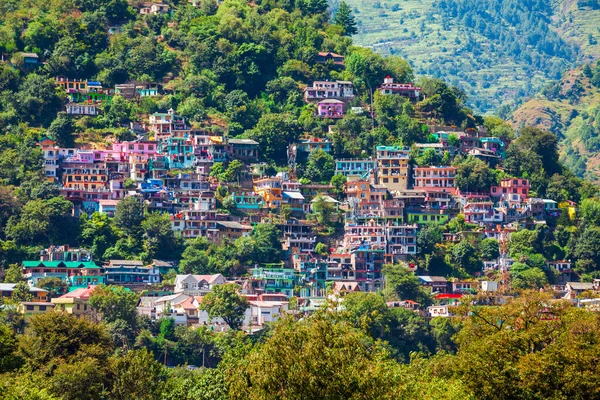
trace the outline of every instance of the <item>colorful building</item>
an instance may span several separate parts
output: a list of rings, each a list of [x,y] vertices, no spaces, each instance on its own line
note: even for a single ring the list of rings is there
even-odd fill
[[[409,147],[387,146],[379,146],[376,148],[377,154],[377,163],[378,167],[377,172],[379,183],[385,186],[389,191],[406,190],[408,186],[409,171],[410,151]]]
[[[441,192],[453,194],[457,194],[457,190],[455,186],[455,180],[456,168],[451,166],[432,166],[428,167],[415,167],[413,172],[414,186],[414,190],[421,190],[427,193],[432,192]]]
[[[384,80],[383,84],[376,89],[382,94],[387,95],[397,95],[408,98],[415,101],[420,98],[421,89],[420,87],[416,87],[411,83],[407,84],[395,83],[393,78],[391,76],[387,76]]]
[[[344,114],[344,104],[342,101],[334,99],[327,99],[317,102],[317,112],[316,116],[324,118],[343,118]]]

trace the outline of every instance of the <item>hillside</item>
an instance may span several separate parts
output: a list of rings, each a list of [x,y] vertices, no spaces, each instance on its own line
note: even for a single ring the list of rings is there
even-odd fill
[[[598,152],[600,148],[599,133],[597,124],[600,99],[600,91],[599,87],[600,73],[594,71],[593,65],[568,70],[559,81],[549,84],[537,95],[520,106],[514,113],[511,123],[516,128],[527,126],[535,126],[549,130],[558,135],[561,140],[561,160],[578,175],[596,181],[600,180],[600,156]]]
[[[537,93],[548,81],[559,78],[564,70],[580,62],[597,58],[600,54],[598,22],[600,13],[596,3],[570,0],[547,0],[539,2],[506,0],[502,1],[483,1],[385,0],[369,2],[350,0],[346,1],[354,11],[358,22],[358,34],[353,37],[354,43],[370,47],[383,54],[397,54],[409,59],[418,74],[428,74],[442,78],[466,91],[472,107],[481,112],[491,112],[506,104],[522,101],[524,97]],[[334,10],[339,0],[333,0],[332,5]]]

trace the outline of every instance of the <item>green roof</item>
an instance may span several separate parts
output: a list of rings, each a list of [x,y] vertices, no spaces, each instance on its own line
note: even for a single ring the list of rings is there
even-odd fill
[[[22,263],[24,267],[36,267],[43,263],[40,261],[23,261]]]
[[[28,268],[32,268],[40,266],[47,268],[56,268],[60,267],[67,268],[75,268],[98,269],[102,269],[93,262],[74,262],[52,261],[23,261],[22,263],[24,267]]]

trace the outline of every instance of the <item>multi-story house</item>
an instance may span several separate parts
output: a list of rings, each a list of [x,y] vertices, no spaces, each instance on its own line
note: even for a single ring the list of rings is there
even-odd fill
[[[92,103],[79,103],[71,102],[66,105],[66,113],[70,115],[83,115],[96,116],[100,114],[100,108],[98,104]]]
[[[45,138],[40,141],[39,145],[42,151],[44,160],[44,174],[47,180],[53,183],[57,182],[59,175],[59,148],[53,140]]]
[[[294,296],[294,289],[297,283],[297,278],[294,269],[290,268],[275,267],[270,265],[265,267],[255,267],[252,271],[251,279],[253,288],[255,292],[260,294],[265,293],[281,293],[288,297]]]
[[[463,212],[466,222],[478,224],[483,223],[489,223],[498,224],[504,221],[505,214],[494,206],[493,202],[489,201],[473,201],[465,204],[463,208]]]
[[[490,193],[491,197],[502,202],[506,202],[510,204],[519,204],[526,201],[529,195],[529,191],[531,187],[528,179],[516,179],[504,179],[501,181],[499,186],[491,186]]]
[[[316,116],[323,118],[343,118],[345,105],[342,101],[334,99],[326,99],[320,100],[317,104],[317,111]]]
[[[186,275],[177,275],[175,279],[174,288],[174,293],[182,293],[193,296],[203,296],[210,292],[217,285],[228,283],[222,274],[204,275],[194,275],[188,274]]]
[[[59,278],[68,284],[70,276],[102,276],[102,268],[90,261],[83,262],[79,261],[23,261],[23,276],[31,286],[35,286],[40,279],[54,277]]]
[[[351,250],[351,260],[355,276],[355,281],[357,281],[362,291],[375,291],[382,288],[383,279],[381,271],[385,262],[385,251],[384,246],[374,245],[370,245],[366,244]]]
[[[140,14],[146,15],[150,14],[154,15],[161,14],[166,14],[170,11],[170,7],[168,4],[158,3],[143,3],[139,10]]]
[[[500,138],[494,137],[481,137],[480,141],[482,148],[493,153],[494,154],[502,158],[505,158],[505,144]]]
[[[300,138],[297,144],[296,144],[298,152],[310,153],[317,150],[322,150],[328,153],[331,152],[331,141],[326,138],[318,138],[310,136],[308,137]]]
[[[387,146],[377,146],[377,166],[378,164],[377,174],[379,183],[386,187],[391,192],[399,190],[406,190],[408,186],[410,151],[409,147]]]
[[[421,92],[421,87],[415,87],[412,83],[406,84],[399,83],[395,83],[393,78],[391,76],[387,76],[384,80],[383,84],[376,89],[382,94],[389,95],[397,95],[408,98],[414,101],[419,100]]]
[[[344,56],[331,52],[318,52],[315,58],[315,62],[321,64],[330,64],[335,67],[343,68],[345,67],[344,60]]]
[[[83,211],[90,214],[98,210],[98,200],[113,198],[114,194],[110,192],[108,185],[108,170],[105,162],[96,160],[96,155],[90,151],[80,151],[75,155],[64,159],[61,166],[62,184],[63,187],[61,193],[75,205],[76,215]]]
[[[377,160],[365,159],[362,160],[358,159],[340,159],[336,161],[336,169],[334,173],[343,175],[349,178],[352,177],[359,177],[368,176],[370,172],[376,168],[377,164]]]
[[[253,182],[254,192],[259,195],[262,199],[262,204],[264,208],[272,209],[281,207],[282,202],[283,198],[282,187],[282,182],[280,178],[276,177],[267,178],[255,179]]]
[[[106,264],[104,266],[105,276],[108,284],[123,285],[160,283],[160,275],[159,271],[151,266],[144,266],[143,261],[133,260],[111,260]]]
[[[165,139],[163,143],[159,145],[159,151],[165,155],[169,169],[188,169],[192,167],[195,160],[193,145],[191,139],[187,139],[176,137],[170,137]]]
[[[414,189],[423,191],[427,193],[436,192],[441,192],[445,193],[456,194],[457,190],[455,184],[455,180],[456,168],[451,166],[432,166],[428,167],[415,167],[413,175],[414,183]]]
[[[55,83],[60,87],[67,93],[83,92],[84,93],[88,91],[87,80],[83,79],[74,78],[70,78],[62,76],[57,76],[59,77],[55,77]]]
[[[253,140],[249,139],[228,139],[228,147],[226,148],[226,152],[231,160],[237,159],[248,162],[251,161],[258,161],[258,149],[259,143]]]
[[[418,225],[415,224],[411,225],[393,225],[385,227],[386,241],[386,261],[392,263],[404,260],[409,256],[416,255],[417,251],[417,235]]]
[[[307,87],[304,91],[304,96],[306,101],[326,99],[336,99],[341,100],[354,98],[353,84],[349,81],[314,81],[312,86]]]

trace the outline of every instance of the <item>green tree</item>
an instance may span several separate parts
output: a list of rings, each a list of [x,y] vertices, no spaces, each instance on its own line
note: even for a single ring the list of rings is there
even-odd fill
[[[252,234],[255,248],[254,253],[254,261],[261,263],[269,263],[280,262],[282,258],[282,246],[279,238],[280,236],[280,232],[276,225],[270,224],[259,224],[256,225]]]
[[[547,176],[551,176],[562,171],[562,168],[559,162],[558,145],[558,141],[556,136],[550,132],[538,128],[528,127],[521,129],[518,139],[514,141],[512,145],[520,148],[525,151],[530,151],[538,156],[541,161],[542,165]]]
[[[382,344],[371,339],[361,331],[343,322],[338,322],[321,315],[296,323],[290,318],[282,318],[275,325],[273,334],[266,339],[265,343],[254,348],[243,358],[225,370],[227,380],[230,384],[230,394],[234,399],[301,398],[307,399],[322,398],[324,393],[336,393],[335,397],[343,398],[362,399],[387,398],[396,388],[398,365],[392,360]],[[280,367],[286,364],[287,368]]]
[[[53,79],[49,79],[34,73],[27,75],[20,87],[18,92],[14,93],[14,98],[17,110],[22,120],[35,125],[48,125],[54,118],[62,105],[64,95],[64,91],[61,95],[57,88]]]
[[[436,243],[441,243],[442,239],[442,232],[440,228],[437,224],[428,224],[420,229],[417,235],[417,241],[418,251],[420,255],[424,255],[432,253],[435,249]]]
[[[72,203],[63,197],[56,197],[46,200],[34,200],[30,201],[22,208],[21,213],[18,219],[13,217],[8,222],[6,229],[6,233],[8,237],[15,239],[17,243],[36,244],[65,243],[73,240],[73,220],[71,216]]]
[[[420,166],[435,166],[440,165],[441,161],[441,157],[435,149],[426,149],[421,156],[419,156],[417,160],[417,164]]]
[[[342,1],[339,5],[333,19],[334,24],[341,26],[343,29],[343,34],[349,36],[356,34],[358,32],[355,19],[350,8],[346,2]]]
[[[429,305],[431,301],[429,297],[424,291],[417,277],[412,272],[408,270],[406,266],[401,264],[389,264],[384,266],[382,273],[384,274],[385,286],[384,293],[389,298],[397,298],[401,300],[412,300],[418,302],[422,307]]]
[[[137,293],[120,286],[108,286],[100,285],[95,287],[89,299],[89,306],[99,313],[105,323],[112,323],[119,320],[124,320],[130,327],[135,327],[137,323],[137,312],[136,308],[138,303],[139,297]]]
[[[249,306],[248,300],[243,296],[239,294],[239,287],[235,284],[222,284],[214,287],[212,291],[203,298],[200,308],[208,313],[210,319],[221,318],[228,324],[231,329],[236,330],[241,328],[244,318],[245,313]]]
[[[76,126],[71,118],[66,114],[66,113],[61,112],[57,116],[52,122],[48,129],[47,133],[49,137],[53,139],[59,146],[64,147],[74,147],[74,143],[76,128]]]
[[[158,212],[153,212],[146,215],[141,225],[143,230],[145,257],[148,261],[155,258],[162,259],[174,259],[179,258],[180,251],[178,242],[171,227],[170,219],[168,214],[162,214]]]
[[[16,283],[20,282],[24,280],[23,275],[23,270],[21,266],[17,264],[11,264],[8,269],[6,269],[4,276],[4,281],[8,283]]]
[[[469,156],[464,159],[457,162],[456,165],[456,171],[455,182],[457,187],[463,192],[484,192],[489,191],[490,187],[496,183],[496,177],[490,168],[482,161],[473,156]]]
[[[140,235],[142,228],[142,223],[144,219],[144,207],[140,198],[133,196],[129,196],[119,201],[116,207],[114,218],[115,225],[129,235],[135,237]]]
[[[500,254],[499,249],[499,244],[497,240],[492,238],[486,238],[480,242],[478,247],[482,258],[485,260],[493,260],[499,257]]]
[[[471,275],[482,270],[482,264],[477,252],[477,249],[473,246],[467,241],[464,240],[459,243],[453,246],[451,251],[452,257],[453,262],[462,268]]]
[[[306,169],[304,175],[304,177],[314,182],[323,183],[328,183],[334,175],[335,171],[335,162],[334,157],[323,150],[319,149],[310,153]]]
[[[112,351],[112,343],[104,325],[94,323],[84,318],[77,318],[71,314],[61,313],[46,313],[34,316],[29,322],[27,333],[19,338],[19,348],[17,354],[23,358],[28,368],[35,370],[51,367],[50,362],[66,362],[79,360],[87,355],[104,361]]]
[[[298,139],[301,131],[296,119],[290,114],[264,114],[259,120],[254,128],[246,132],[244,135],[259,142],[260,156],[267,161],[272,161],[279,165],[287,165],[287,147]]]
[[[108,215],[94,212],[89,219],[87,215],[83,215],[80,220],[80,243],[88,247],[92,253],[94,260],[102,261],[107,250],[116,244],[117,240],[119,239],[117,230],[112,221]]]
[[[8,324],[0,323],[0,374],[6,372],[16,369],[20,366],[21,360],[16,356],[17,344],[17,338],[12,328]]]
[[[161,364],[154,360],[153,354],[145,349],[128,351],[124,356],[114,356],[109,359],[109,379],[111,386],[108,391],[110,398],[121,400],[134,399],[150,400],[160,398],[167,378],[165,369]]]
[[[186,247],[182,254],[180,264],[180,272],[186,274],[192,273],[201,274],[205,274],[215,272],[209,270],[209,260],[206,252],[209,247],[209,243],[205,237],[197,237],[186,242]]]
[[[64,294],[68,291],[68,287],[67,283],[60,278],[54,277],[43,278],[38,280],[37,287],[47,290],[51,298],[57,296]]]
[[[28,284],[24,281],[19,281],[15,286],[12,293],[12,299],[19,302],[27,302],[32,301],[34,297],[32,293]]]
[[[346,176],[339,174],[335,174],[331,179],[330,183],[334,188],[334,192],[338,198],[344,194],[345,189],[345,185],[347,181],[347,180]]]

